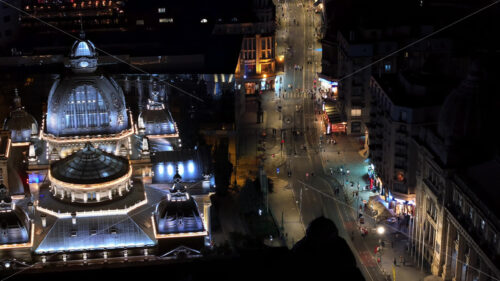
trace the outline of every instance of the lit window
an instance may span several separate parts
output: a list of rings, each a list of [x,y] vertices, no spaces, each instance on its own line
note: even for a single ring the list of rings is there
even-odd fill
[[[201,18],[201,23],[206,23],[209,21],[205,18],[203,18],[202,20]]]
[[[144,20],[137,20],[136,23],[136,25],[144,25]]]
[[[91,58],[92,54],[87,43],[85,42],[80,42],[79,44],[78,42],[77,48],[75,54],[76,57],[86,56]]]
[[[485,221],[483,220],[481,220],[481,229],[484,230],[485,228]]]
[[[162,8],[158,8],[158,13],[165,13],[166,9],[164,7]]]
[[[171,23],[173,22],[173,18],[160,18],[159,21],[161,23]]]
[[[361,113],[361,109],[351,109],[351,116],[353,117],[357,117],[361,116],[362,112]]]
[[[391,71],[391,65],[389,64],[385,64],[384,68],[385,66],[385,71],[387,72]]]

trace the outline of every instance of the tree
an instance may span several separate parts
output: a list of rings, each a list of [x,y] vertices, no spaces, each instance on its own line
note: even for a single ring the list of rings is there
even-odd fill
[[[238,204],[240,208],[240,213],[245,214],[257,213],[259,208],[261,208],[261,194],[257,187],[255,183],[248,178],[245,183],[238,196]]]
[[[228,159],[228,152],[227,141],[221,141],[217,147],[215,151],[215,165],[214,170],[216,189],[216,194],[223,196],[227,195],[228,188],[230,184],[231,175],[233,170],[233,166]]]

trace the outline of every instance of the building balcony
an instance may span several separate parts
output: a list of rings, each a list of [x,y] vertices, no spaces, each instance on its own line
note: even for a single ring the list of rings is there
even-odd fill
[[[474,226],[473,222],[467,215],[463,213],[461,208],[455,203],[450,203],[452,204],[448,204],[447,208],[449,212],[453,217],[468,234],[479,247],[489,256],[498,261],[499,258],[495,251],[495,248],[491,245],[492,243],[486,239],[485,239],[483,231],[479,229],[479,227]]]

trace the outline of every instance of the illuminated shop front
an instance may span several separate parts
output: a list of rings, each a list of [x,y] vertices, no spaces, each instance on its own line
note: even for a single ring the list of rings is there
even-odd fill
[[[347,130],[347,123],[344,116],[341,112],[339,108],[339,104],[337,102],[330,99],[326,99],[323,104],[323,122],[326,134],[336,133],[340,133],[345,134]]]

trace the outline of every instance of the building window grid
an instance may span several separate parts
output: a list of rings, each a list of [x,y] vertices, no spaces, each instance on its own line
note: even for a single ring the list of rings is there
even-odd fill
[[[66,106],[64,125],[65,128],[82,128],[106,126],[109,125],[109,122],[107,110],[101,95],[91,86],[83,85],[85,86],[78,86],[71,94]]]

